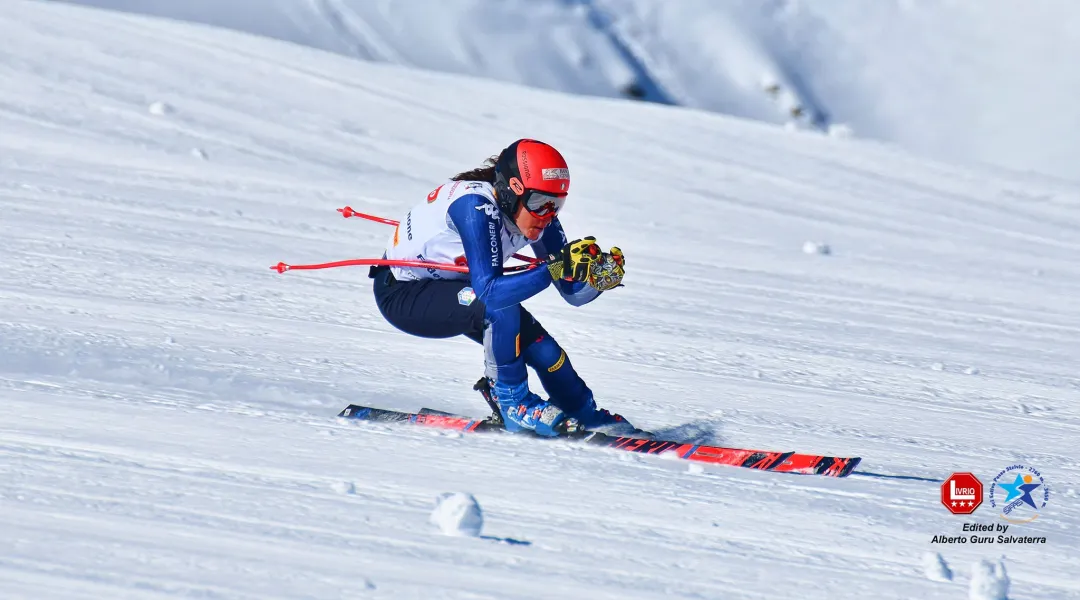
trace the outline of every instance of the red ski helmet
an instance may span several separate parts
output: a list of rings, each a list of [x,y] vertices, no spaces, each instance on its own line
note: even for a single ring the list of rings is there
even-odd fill
[[[551,145],[533,139],[519,139],[501,152],[495,166],[495,187],[499,207],[504,214],[512,218],[520,205],[524,205],[527,210],[538,217],[543,218],[558,212],[564,203],[570,184],[568,166],[562,155]]]

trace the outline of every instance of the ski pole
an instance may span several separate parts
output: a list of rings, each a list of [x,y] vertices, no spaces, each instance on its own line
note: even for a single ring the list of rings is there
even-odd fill
[[[349,206],[336,209],[345,218],[357,217],[393,226],[397,226],[401,223],[395,220],[368,214],[357,212]],[[529,263],[538,263],[541,259],[515,253],[511,257]]]
[[[354,259],[315,264],[297,265],[292,265],[282,262],[269,268],[280,273],[295,270],[308,270],[325,269],[350,266],[389,266],[412,267],[464,273],[469,273],[468,266],[455,264],[416,260],[406,260],[366,258],[362,259]],[[513,272],[531,269],[536,265],[530,264],[528,265],[517,265],[505,268],[503,272]]]

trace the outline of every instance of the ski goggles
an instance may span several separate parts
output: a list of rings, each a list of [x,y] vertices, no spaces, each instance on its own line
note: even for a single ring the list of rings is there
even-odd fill
[[[555,196],[536,191],[527,190],[522,202],[526,210],[536,217],[541,218],[545,218],[554,217],[562,208],[566,200],[566,196]]]

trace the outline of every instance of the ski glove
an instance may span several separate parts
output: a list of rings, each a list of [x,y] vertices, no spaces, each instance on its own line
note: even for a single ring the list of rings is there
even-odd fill
[[[625,260],[623,253],[618,247],[612,247],[610,251],[602,254],[598,259],[590,263],[588,283],[597,290],[603,292],[621,286],[625,272],[624,268]]]
[[[591,275],[590,268],[603,254],[594,237],[587,237],[567,243],[560,251],[549,255],[547,266],[553,279],[580,282],[589,282]]]

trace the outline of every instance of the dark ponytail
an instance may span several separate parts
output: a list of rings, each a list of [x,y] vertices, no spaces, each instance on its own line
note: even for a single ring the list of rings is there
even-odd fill
[[[478,181],[495,184],[495,166],[499,156],[492,156],[484,161],[483,166],[457,174],[450,179],[453,181]]]

